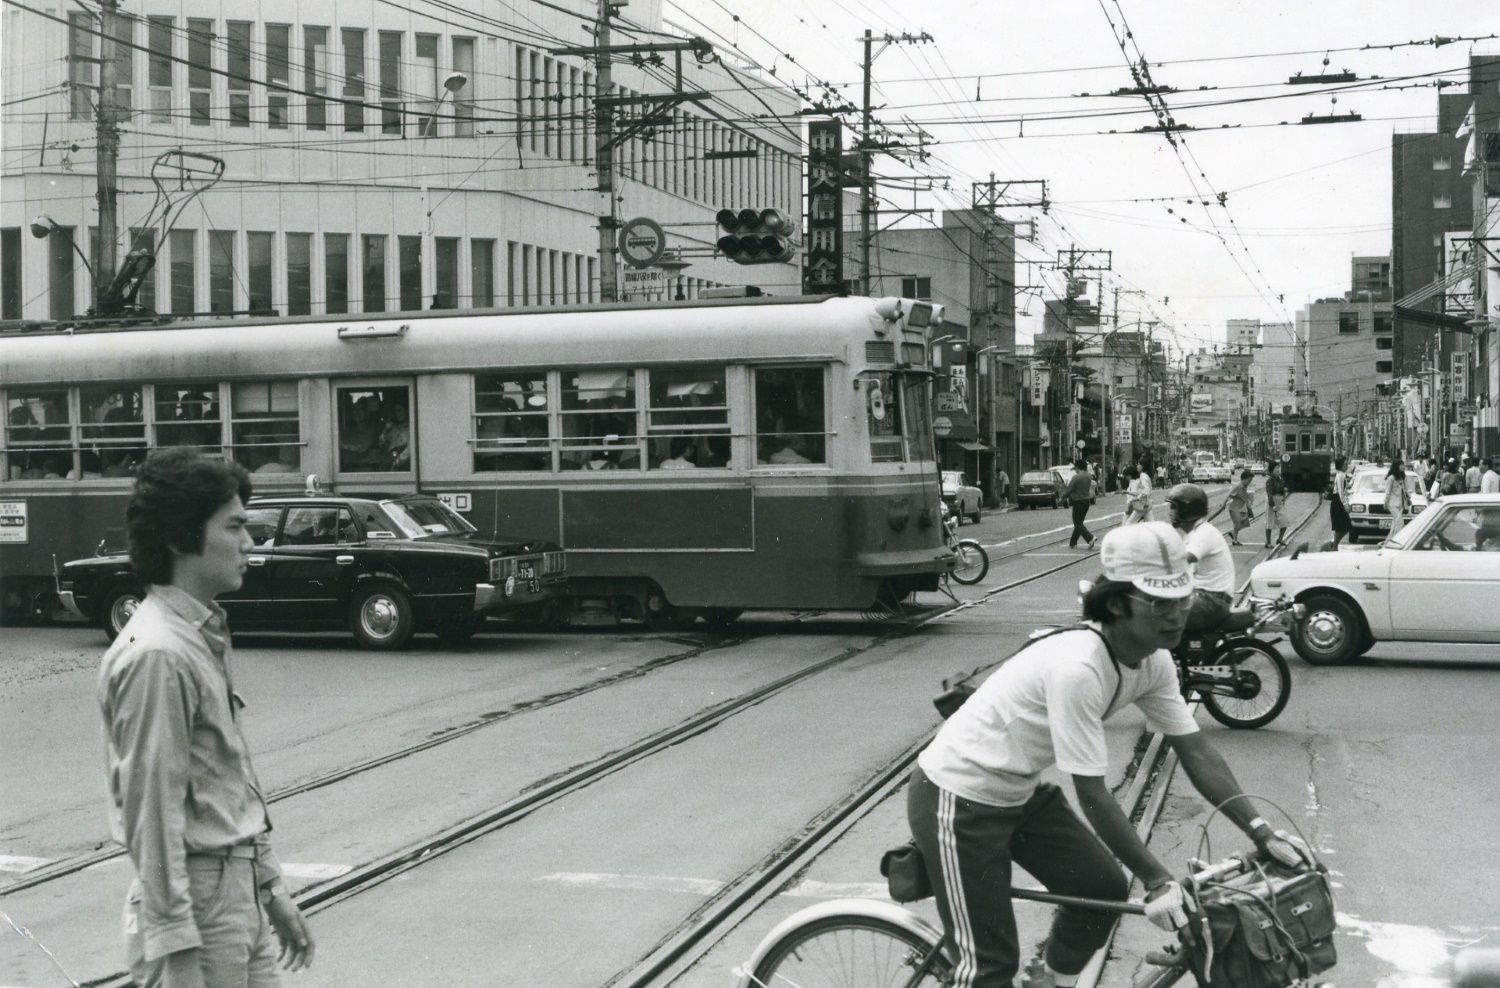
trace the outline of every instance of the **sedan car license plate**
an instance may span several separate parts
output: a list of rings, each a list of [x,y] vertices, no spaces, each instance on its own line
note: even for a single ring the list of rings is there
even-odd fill
[[[1387,529],[1391,527],[1391,520],[1387,518],[1381,518],[1379,519],[1375,519],[1374,523],[1377,528],[1383,529]]]

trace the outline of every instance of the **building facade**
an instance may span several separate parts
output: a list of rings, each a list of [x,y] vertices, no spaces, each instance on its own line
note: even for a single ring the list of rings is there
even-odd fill
[[[587,55],[552,52],[587,42],[578,25],[595,17],[594,4],[547,5],[452,16],[365,0],[323,7],[271,0],[242,9],[210,0],[150,1],[118,22],[118,251],[122,259],[132,245],[158,248],[156,267],[141,288],[140,302],[160,312],[218,314],[268,309],[284,314],[386,311],[436,307],[574,304],[599,298],[599,217],[610,209],[596,188],[595,69]],[[6,135],[0,208],[1,319],[68,319],[89,307],[97,225],[95,157],[102,23],[86,10],[62,7],[50,19],[12,7],[3,13],[4,85],[10,99],[1,117]],[[683,89],[711,95],[675,105],[615,146],[617,217],[645,216],[660,222],[685,264],[639,297],[694,297],[703,287],[754,282],[780,294],[800,291],[796,263],[745,268],[714,255],[713,216],[722,205],[801,211],[802,134],[778,121],[795,115],[799,98],[772,78],[683,58]],[[665,64],[614,65],[617,133],[631,129],[653,96],[674,91],[670,53]],[[645,0],[625,12],[646,34],[666,30],[659,0]],[[177,211],[168,230],[146,224],[158,185]],[[45,211],[53,230],[34,240],[27,225]],[[216,161],[223,162],[223,178],[193,198]]]

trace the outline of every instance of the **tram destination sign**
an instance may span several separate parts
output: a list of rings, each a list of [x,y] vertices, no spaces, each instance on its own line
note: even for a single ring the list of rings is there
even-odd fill
[[[618,236],[618,248],[626,264],[634,268],[646,268],[658,263],[665,251],[666,243],[664,230],[656,221],[647,217],[636,217],[624,223]]]

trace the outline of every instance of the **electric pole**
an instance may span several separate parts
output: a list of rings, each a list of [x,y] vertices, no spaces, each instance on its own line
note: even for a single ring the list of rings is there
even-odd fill
[[[117,123],[117,85],[120,74],[118,36],[119,15],[117,0],[100,0],[101,49],[100,54],[100,80],[96,116],[96,170],[98,221],[98,249],[94,259],[93,312],[105,315],[117,266],[117,158],[119,138]]]
[[[597,183],[596,188],[603,198],[603,211],[598,220],[600,279],[600,297],[602,302],[616,302],[618,297],[618,284],[616,234],[619,224],[613,177],[613,106],[603,98],[612,95],[610,40],[610,18],[615,10],[610,0],[599,0],[594,53],[596,86],[594,106]]]
[[[925,32],[915,35],[904,33],[897,35],[886,33],[879,39],[882,43],[880,49],[873,49],[874,38],[870,29],[863,32],[863,79],[859,151],[860,173],[860,273],[862,293],[867,295],[871,292],[870,267],[873,217],[875,213],[874,198],[874,179],[870,170],[875,147],[871,138],[872,116],[871,96],[872,84],[872,68],[874,60],[889,45],[901,43],[913,44],[933,41],[932,37]]]

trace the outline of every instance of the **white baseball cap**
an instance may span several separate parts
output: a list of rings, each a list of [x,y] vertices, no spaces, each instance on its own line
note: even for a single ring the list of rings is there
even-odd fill
[[[1175,528],[1163,522],[1142,522],[1120,526],[1109,531],[1103,537],[1100,554],[1105,577],[1113,581],[1128,582],[1148,595],[1164,598],[1182,598],[1192,594],[1193,587],[1185,543]]]

